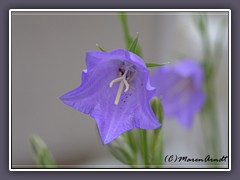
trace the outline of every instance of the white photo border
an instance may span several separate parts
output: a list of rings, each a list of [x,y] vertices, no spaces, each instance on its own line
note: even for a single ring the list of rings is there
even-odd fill
[[[10,9],[9,12],[9,171],[231,171],[231,10],[229,9]],[[228,12],[228,61],[229,59],[228,66],[228,129],[228,159],[228,168],[221,168],[217,169],[213,168],[173,168],[151,169],[142,169],[112,168],[114,169],[106,168],[65,168],[67,169],[61,168],[52,169],[34,168],[12,168],[12,109],[12,80],[12,52],[11,48],[12,48],[11,44],[12,40],[11,36],[12,32],[11,19],[12,21],[12,13],[15,12],[24,12],[22,11],[29,12],[117,12],[121,11],[128,12]]]

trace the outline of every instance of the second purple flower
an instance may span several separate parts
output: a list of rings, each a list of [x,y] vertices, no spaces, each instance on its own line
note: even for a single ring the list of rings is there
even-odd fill
[[[151,76],[151,84],[157,88],[156,96],[162,99],[164,109],[164,113],[166,117],[170,117],[175,118],[184,126],[188,128],[191,127],[195,115],[200,109],[204,105],[205,96],[202,88],[203,78],[203,70],[200,64],[195,61],[191,60],[183,60],[178,63],[174,65],[168,65],[157,68]]]

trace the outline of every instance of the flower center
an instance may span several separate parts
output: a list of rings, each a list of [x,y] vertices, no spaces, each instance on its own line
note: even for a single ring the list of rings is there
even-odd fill
[[[109,85],[110,89],[112,87],[114,83],[120,82],[117,94],[116,95],[115,101],[114,103],[116,106],[119,102],[124,86],[125,86],[125,91],[124,89],[125,94],[129,89],[130,87],[129,83],[135,78],[136,74],[135,72],[132,76],[132,71],[128,69],[128,68],[124,70],[120,68],[119,69],[119,77],[111,81]]]

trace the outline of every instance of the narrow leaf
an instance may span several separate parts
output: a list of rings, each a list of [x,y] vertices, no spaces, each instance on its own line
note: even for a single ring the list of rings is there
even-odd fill
[[[96,46],[100,51],[105,52],[106,52],[106,50],[99,46],[101,45],[97,44],[96,45]]]
[[[116,158],[125,164],[130,165],[134,164],[133,163],[133,159],[129,153],[123,148],[119,146],[117,146],[109,145],[110,151],[115,158]]]
[[[142,57],[142,50],[139,44],[139,43],[134,42],[135,40],[138,41],[138,34],[137,36],[137,40],[133,38],[132,37],[130,34],[128,27],[127,18],[125,12],[120,12],[119,14],[120,20],[123,30],[123,31],[125,42],[126,50],[127,48],[130,51],[136,54],[141,57]],[[132,49],[132,47],[131,47],[133,43],[136,43],[134,50],[135,51],[133,52],[134,51],[129,49]]]
[[[136,54],[137,54],[136,49],[137,51],[138,41],[139,34],[137,31],[137,36],[136,37],[132,42],[128,50]]]
[[[38,166],[42,168],[56,168],[56,165],[52,155],[48,149],[47,145],[44,142],[40,137],[36,135],[32,135],[30,138],[30,143],[34,156],[35,159]]]
[[[110,146],[108,146],[111,153],[115,158],[124,164],[128,164],[127,160],[123,157],[121,157],[123,156],[119,154],[113,147],[109,145]]]

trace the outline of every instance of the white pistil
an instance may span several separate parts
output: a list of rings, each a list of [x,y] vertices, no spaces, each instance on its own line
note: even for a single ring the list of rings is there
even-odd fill
[[[120,77],[118,78],[117,78],[111,81],[109,85],[109,87],[112,87],[114,83],[121,81],[122,81],[122,79],[124,78]]]
[[[122,76],[115,79],[110,82],[109,87],[112,87],[114,83],[121,81],[120,82],[120,83],[117,94],[115,100],[114,104],[117,105],[119,102],[124,86],[125,85],[126,87],[124,91],[126,93],[129,89],[130,86],[129,85],[127,79],[126,81],[126,77],[128,70],[126,70]]]
[[[115,100],[114,104],[117,105],[119,103],[120,97],[122,93],[124,87],[124,83],[125,82],[121,81],[119,86],[117,94]]]

